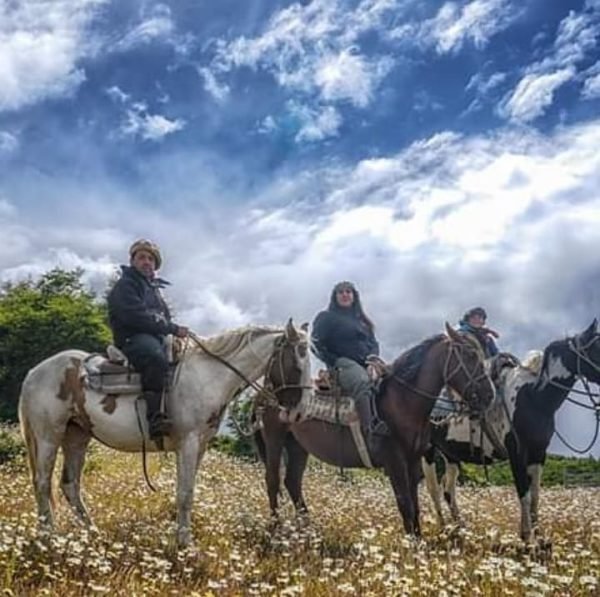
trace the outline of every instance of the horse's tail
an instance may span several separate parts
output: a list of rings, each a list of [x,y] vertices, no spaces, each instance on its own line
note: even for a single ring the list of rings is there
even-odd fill
[[[38,492],[37,485],[38,457],[37,459],[38,449],[37,440],[30,421],[23,406],[23,396],[25,391],[23,387],[19,401],[19,420],[21,433],[23,437],[27,451],[28,461],[33,488],[36,496]],[[50,508],[54,511],[56,503],[52,483],[50,483]]]

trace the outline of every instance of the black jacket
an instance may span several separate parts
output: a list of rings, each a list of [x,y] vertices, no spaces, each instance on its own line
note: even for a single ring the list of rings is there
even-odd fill
[[[330,367],[334,366],[336,360],[341,357],[349,358],[364,366],[366,357],[372,354],[379,355],[379,345],[374,335],[365,322],[358,318],[352,310],[340,310],[321,311],[313,322],[311,339],[313,351],[317,357]]]
[[[161,294],[160,289],[169,283],[159,278],[150,281],[131,266],[121,266],[122,275],[110,292],[107,300],[110,326],[112,330],[115,344],[120,347],[124,345],[127,339],[136,334],[145,333],[160,337],[177,332],[177,326],[172,322],[169,310]]]

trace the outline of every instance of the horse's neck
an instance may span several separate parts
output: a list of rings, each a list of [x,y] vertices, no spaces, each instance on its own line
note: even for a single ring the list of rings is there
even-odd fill
[[[263,375],[268,361],[273,351],[276,334],[272,333],[263,334],[259,336],[253,337],[251,332],[249,332],[242,345],[233,358],[229,359],[225,359],[237,368],[248,380],[253,382]]]
[[[415,386],[418,390],[431,396],[439,396],[445,383],[444,378],[444,370],[447,357],[443,342],[439,342],[430,349],[426,359],[434,362],[425,362],[421,368],[417,378]],[[432,410],[434,402],[430,402],[423,401]]]
[[[538,402],[538,407],[549,414],[554,414],[563,403],[576,381],[576,376],[565,364],[566,355],[559,352],[552,351],[547,356],[540,374],[540,381],[537,390],[534,394]]]

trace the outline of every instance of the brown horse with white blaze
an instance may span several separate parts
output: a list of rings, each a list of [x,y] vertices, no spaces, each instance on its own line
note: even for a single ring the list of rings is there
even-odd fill
[[[389,428],[389,434],[382,436],[380,447],[370,456],[375,467],[383,468],[390,480],[406,533],[420,535],[419,505],[417,489],[420,476],[420,459],[428,446],[430,431],[429,415],[443,386],[448,385],[463,398],[472,412],[479,412],[487,407],[494,397],[494,388],[484,368],[484,356],[479,346],[471,339],[456,332],[446,323],[446,333],[425,340],[396,359],[382,382],[376,399],[378,412]],[[362,468],[364,465],[348,428],[316,419],[302,419],[301,391],[291,389],[278,395],[278,404],[268,403],[262,415],[262,428],[254,434],[266,466],[266,481],[272,515],[277,515],[280,480],[279,471],[283,448],[287,451],[285,485],[297,511],[307,511],[302,491],[302,479],[309,453],[330,464],[351,468]],[[280,377],[284,372],[279,369],[271,369],[268,382],[276,386],[286,385]],[[294,418],[299,412],[301,418]]]

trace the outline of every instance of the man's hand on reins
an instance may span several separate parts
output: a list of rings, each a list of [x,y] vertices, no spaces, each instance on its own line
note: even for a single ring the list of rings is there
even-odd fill
[[[186,326],[182,326],[178,325],[175,334],[176,337],[180,338],[184,338],[188,336],[189,332],[189,328]]]

